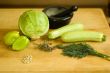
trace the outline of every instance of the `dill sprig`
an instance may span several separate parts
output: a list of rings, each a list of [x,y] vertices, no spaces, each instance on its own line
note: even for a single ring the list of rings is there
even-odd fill
[[[72,57],[81,58],[88,56],[86,55],[91,55],[100,57],[110,61],[110,56],[100,53],[93,49],[89,44],[83,43],[77,43],[79,44],[71,43],[73,44],[65,45],[60,45],[56,47],[59,48],[63,49],[63,53],[62,54],[66,56]]]
[[[45,51],[49,51],[49,52],[53,50],[53,47],[50,47],[48,41],[45,40],[43,43],[39,44],[38,43],[38,48],[41,50]]]

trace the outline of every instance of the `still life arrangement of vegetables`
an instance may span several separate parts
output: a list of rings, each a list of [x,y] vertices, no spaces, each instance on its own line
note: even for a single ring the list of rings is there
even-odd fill
[[[46,37],[50,40],[55,40],[59,38],[60,39],[67,44],[62,44],[56,45],[52,47],[49,46],[47,41],[43,41],[45,42],[41,44],[38,44],[38,48],[44,51],[51,51],[55,48],[58,48],[62,50],[62,54],[65,56],[73,57],[78,58],[82,58],[88,55],[98,56],[99,57],[103,58],[107,60],[110,60],[110,56],[108,56],[104,54],[100,53],[95,50],[88,44],[84,43],[85,42],[91,41],[98,42],[102,42],[106,40],[106,36],[102,33],[101,32],[93,31],[84,30],[84,28],[83,24],[79,23],[72,23],[61,27],[56,29],[50,30],[49,29],[49,22],[48,18],[44,12],[40,11],[29,10],[29,11],[24,12],[20,17],[18,23],[19,29],[22,33],[22,35],[18,33],[20,32],[18,31],[12,31],[5,34],[7,35],[4,35],[4,42],[7,46],[11,46],[12,48],[12,50],[19,51],[23,50],[24,49],[28,46],[31,41],[36,40],[43,36],[48,36]],[[79,42],[81,43],[78,43]]]

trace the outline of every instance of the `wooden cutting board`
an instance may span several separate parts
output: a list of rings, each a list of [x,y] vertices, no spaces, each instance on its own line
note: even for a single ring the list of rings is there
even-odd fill
[[[110,73],[110,61],[105,60],[101,58],[93,56],[88,56],[84,58],[80,59],[72,58],[61,55],[62,50],[56,49],[51,52],[46,52],[42,51],[37,48],[36,49],[34,44],[39,43],[40,43],[46,38],[35,40],[37,41],[32,41],[26,49],[18,52],[10,50],[3,42],[3,35],[9,31],[15,30],[19,30],[17,25],[19,16],[25,11],[30,9],[32,8],[23,9],[25,8],[21,9],[17,8],[19,9],[0,9],[0,73],[13,73],[11,72],[17,73],[21,72],[22,73],[51,73],[49,72],[56,73],[74,73],[72,72],[81,73],[98,73],[96,72],[105,73]],[[104,42],[87,42],[91,45],[98,51],[105,54],[110,55],[110,29],[103,12],[101,9],[97,8],[82,8],[75,12],[73,19],[72,18],[71,23],[80,23],[84,24],[85,30],[90,30],[102,32],[107,36],[107,40]],[[23,64],[21,61],[21,59],[26,55],[32,55],[33,59],[31,63],[27,64]],[[60,43],[62,43],[63,42],[59,39],[50,41],[52,44],[53,45]],[[33,9],[37,11],[43,10],[41,9]]]

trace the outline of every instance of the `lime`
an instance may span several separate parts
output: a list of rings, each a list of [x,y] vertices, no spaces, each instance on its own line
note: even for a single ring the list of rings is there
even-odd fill
[[[4,43],[7,45],[12,45],[16,39],[20,36],[18,31],[10,31],[12,32],[8,32],[4,37]]]
[[[14,50],[19,51],[25,49],[28,45],[30,41],[29,40],[26,36],[21,36],[13,43],[12,48]]]

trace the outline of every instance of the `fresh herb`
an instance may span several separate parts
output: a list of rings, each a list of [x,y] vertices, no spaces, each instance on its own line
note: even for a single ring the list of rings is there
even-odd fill
[[[72,43],[74,44],[65,45],[67,46],[61,45],[57,46],[57,48],[63,49],[63,55],[71,57],[82,58],[88,56],[86,55],[91,55],[100,57],[110,61],[110,56],[100,53],[93,49],[90,45],[85,43],[84,45],[84,43],[80,43],[76,44]]]
[[[47,42],[49,41],[44,41],[43,43],[39,44],[38,43],[38,47],[40,50],[47,51],[52,51],[53,49],[53,47],[50,47],[49,43]]]

